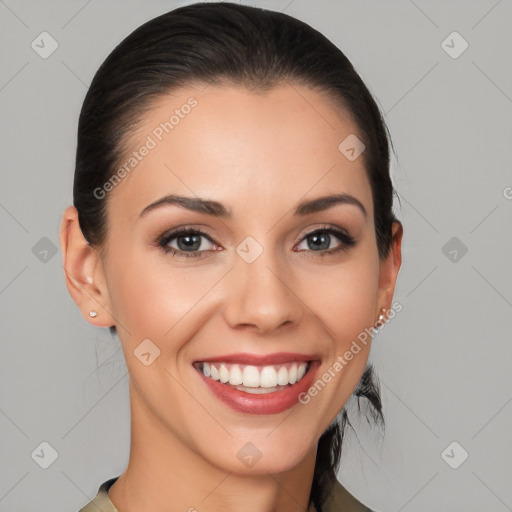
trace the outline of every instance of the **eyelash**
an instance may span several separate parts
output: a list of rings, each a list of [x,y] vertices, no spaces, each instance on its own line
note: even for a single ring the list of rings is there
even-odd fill
[[[181,251],[174,248],[168,247],[169,242],[178,237],[191,234],[197,235],[201,235],[208,239],[211,243],[216,244],[207,233],[197,228],[183,228],[172,232],[161,235],[157,241],[159,247],[167,254],[172,253],[172,256],[185,257],[183,258],[203,257],[203,254],[209,251],[193,251],[191,252]],[[355,245],[356,241],[354,238],[342,230],[328,226],[323,226],[305,234],[300,241],[301,242],[308,237],[315,234],[320,233],[334,234],[342,243],[336,248],[320,251],[309,251],[317,254],[322,257],[334,254],[341,251],[345,251]]]

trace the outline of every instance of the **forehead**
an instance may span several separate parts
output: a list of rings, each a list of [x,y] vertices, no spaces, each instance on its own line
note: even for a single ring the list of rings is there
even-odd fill
[[[339,148],[341,142],[361,134],[352,120],[322,93],[297,84],[282,84],[264,93],[256,93],[237,86],[209,86],[201,90],[189,86],[158,98],[141,118],[136,130],[129,135],[126,154],[119,166],[126,168],[121,181],[110,193],[109,209],[114,212],[121,207],[126,215],[133,218],[148,204],[166,194],[177,193],[213,199],[227,204],[234,213],[247,209],[248,202],[257,201],[260,209],[289,209],[302,198],[338,192],[353,194],[372,212],[371,192],[362,156],[351,161]]]

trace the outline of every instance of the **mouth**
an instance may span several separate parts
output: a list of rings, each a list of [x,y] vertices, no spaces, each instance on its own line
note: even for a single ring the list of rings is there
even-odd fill
[[[285,411],[297,404],[299,395],[304,392],[310,387],[320,363],[316,357],[297,354],[281,354],[265,356],[256,356],[245,354],[240,354],[199,361],[195,361],[193,365],[202,380],[210,391],[222,402],[237,411],[252,414],[274,414]]]
[[[299,382],[305,375],[309,369],[311,362],[290,362],[282,364],[260,366],[252,365],[236,364],[225,362],[209,362],[206,361],[194,363],[194,365],[205,377],[229,386],[244,392],[254,394],[263,394],[277,392],[287,388]]]

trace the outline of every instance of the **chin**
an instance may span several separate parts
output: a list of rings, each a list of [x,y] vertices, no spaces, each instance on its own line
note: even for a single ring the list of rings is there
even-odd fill
[[[284,428],[280,435],[272,434],[267,438],[268,432],[259,436],[243,436],[243,438],[235,438],[226,443],[221,451],[216,450],[214,454],[210,447],[204,455],[211,463],[226,472],[242,475],[262,475],[282,473],[290,470],[301,464],[308,455],[316,456],[317,442],[311,437],[298,439]]]

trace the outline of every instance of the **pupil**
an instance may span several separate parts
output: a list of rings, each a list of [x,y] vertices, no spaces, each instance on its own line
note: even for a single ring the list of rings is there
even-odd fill
[[[187,249],[193,248],[194,249],[198,249],[200,246],[200,237],[197,235],[184,235],[178,239],[178,245],[180,246],[180,250],[184,248]],[[180,243],[180,242],[184,240],[186,240],[184,244]]]
[[[326,234],[322,234],[320,235],[316,234],[311,236],[311,239],[315,241],[314,243],[314,247],[322,249],[328,249],[330,244],[330,235]],[[317,241],[320,241],[320,244],[316,244]],[[323,247],[322,245],[322,241],[324,242]]]

